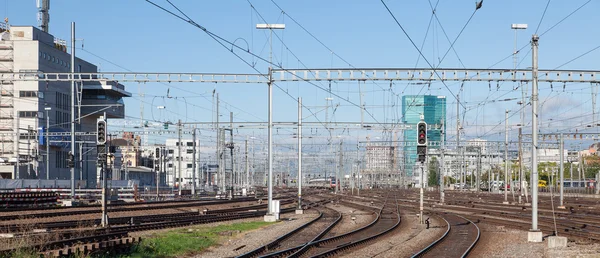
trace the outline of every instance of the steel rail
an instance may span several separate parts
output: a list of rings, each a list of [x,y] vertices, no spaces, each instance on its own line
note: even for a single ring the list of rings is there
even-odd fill
[[[452,228],[452,227],[447,219],[440,215],[438,216],[445,221],[447,225],[447,229],[445,233],[438,239],[433,242],[429,245],[412,256],[412,258],[420,257],[424,257],[427,253],[435,248],[444,241],[451,240],[448,238]],[[449,214],[458,217],[468,222],[468,224],[474,226],[476,230],[477,234],[475,239],[466,249],[460,257],[466,257],[469,253],[474,247],[480,239],[480,230],[478,226],[470,220],[462,216],[455,214]]]
[[[366,243],[393,230],[401,223],[401,219],[399,211],[399,207],[397,201],[396,202],[396,214],[397,220],[395,224],[391,227],[383,231],[373,235],[351,242],[343,244],[338,246],[333,249],[323,252],[313,256],[314,257],[328,257],[332,255],[334,255],[341,251]],[[382,207],[382,211],[383,213],[383,209]]]
[[[314,237],[303,245],[298,245],[300,246],[293,247],[276,252],[272,253],[262,256],[260,257],[287,257],[292,254],[303,248],[307,245],[311,243],[320,239],[333,229],[341,220],[342,218],[342,214],[338,212],[338,216],[334,222],[332,223],[318,234],[318,235]]]

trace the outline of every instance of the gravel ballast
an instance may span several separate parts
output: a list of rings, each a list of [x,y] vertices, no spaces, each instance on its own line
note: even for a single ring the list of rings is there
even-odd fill
[[[309,209],[310,210],[305,210],[305,214],[301,215],[291,214],[281,214],[281,221],[260,229],[241,233],[234,236],[215,246],[209,248],[200,254],[193,256],[198,258],[219,257],[234,257],[253,250],[274,240],[280,236],[289,232],[313,219],[317,216],[317,212]],[[263,217],[247,220],[250,221],[263,221]]]

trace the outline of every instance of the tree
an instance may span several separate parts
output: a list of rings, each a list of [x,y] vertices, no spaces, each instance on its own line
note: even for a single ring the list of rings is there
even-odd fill
[[[438,186],[439,184],[439,163],[436,157],[432,157],[429,162],[428,169],[428,185],[431,186]]]

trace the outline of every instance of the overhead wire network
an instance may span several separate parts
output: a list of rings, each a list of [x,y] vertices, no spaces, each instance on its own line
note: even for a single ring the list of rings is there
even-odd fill
[[[145,1],[165,12],[202,30],[214,40],[218,43],[225,48],[229,50],[229,48],[224,43],[224,42],[228,44],[237,49],[242,50],[246,53],[268,64],[270,64],[290,74],[295,77],[312,85],[325,92],[329,92],[326,89],[306,79],[300,77],[289,71],[289,70],[282,67],[279,64],[273,63],[266,59],[248,50],[243,48],[228,40],[210,31],[206,28],[200,25],[194,21],[173,4],[171,1],[167,0],[168,3],[180,12],[183,16],[176,14],[173,12],[168,10],[164,7],[157,4],[149,0]],[[261,75],[260,71],[237,53],[230,51],[230,52],[243,62]],[[297,99],[287,91],[285,91],[282,87],[275,83],[271,83],[275,86],[282,91],[287,95],[295,100]],[[336,94],[331,94],[355,106],[360,108],[360,105],[355,103]],[[364,111],[377,123],[379,123],[372,113],[368,111]],[[306,108],[309,112],[313,112],[304,105],[303,104],[303,108]],[[262,75],[266,77],[263,73]],[[323,124],[324,128],[326,126]]]

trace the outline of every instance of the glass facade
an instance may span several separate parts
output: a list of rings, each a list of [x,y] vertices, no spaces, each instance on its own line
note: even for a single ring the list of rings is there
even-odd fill
[[[424,115],[424,120],[429,126],[436,125],[441,125],[442,120],[444,120],[444,127],[441,129],[445,130],[446,124],[446,100],[445,96],[419,95],[406,95],[402,97],[402,105],[403,123],[408,124],[415,125],[420,121],[421,114]],[[404,131],[404,136],[403,140],[406,142],[414,142],[415,146],[403,146],[404,154],[405,174],[408,176],[412,176],[413,172],[413,168],[417,159],[416,143],[417,139],[417,132],[416,127],[413,129]],[[427,138],[429,142],[441,142],[441,131],[437,129],[427,131]],[[431,148],[438,148],[436,147],[428,147]]]

